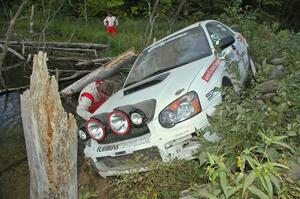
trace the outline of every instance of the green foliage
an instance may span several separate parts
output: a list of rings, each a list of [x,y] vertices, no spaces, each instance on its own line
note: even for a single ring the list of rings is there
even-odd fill
[[[86,199],[97,198],[98,196],[98,194],[94,192],[80,192],[79,195],[79,199]]]
[[[120,198],[130,198],[137,199],[144,198],[142,199],[168,198],[172,199],[174,198],[178,198],[180,192],[189,187],[199,183],[202,175],[199,166],[196,162],[191,161],[187,162],[180,160],[174,160],[168,164],[164,164],[147,160],[149,164],[150,171],[143,173],[135,173],[123,175],[120,176],[116,183],[116,191],[119,195]]]
[[[117,9],[124,5],[124,0],[91,0],[87,0],[87,8],[90,15],[95,16],[99,14],[103,14],[102,15],[108,11],[112,11]]]
[[[226,160],[226,156],[224,154],[219,156],[217,155],[208,153],[206,168],[206,173],[207,177],[211,183],[199,190],[195,190],[195,195],[210,198],[252,198],[255,196],[259,198],[272,198],[276,195],[280,197],[284,197],[287,195],[282,190],[284,183],[279,173],[280,169],[288,169],[288,167],[273,160],[270,157],[269,149],[275,150],[279,147],[284,147],[292,150],[290,146],[280,140],[287,138],[283,136],[269,137],[260,132],[262,140],[261,145],[246,149],[237,157],[236,165],[234,165],[235,162]]]

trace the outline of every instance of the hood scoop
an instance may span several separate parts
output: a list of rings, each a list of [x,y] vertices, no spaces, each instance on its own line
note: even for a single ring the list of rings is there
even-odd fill
[[[124,96],[127,95],[128,95],[135,92],[143,89],[157,84],[161,82],[165,79],[167,78],[167,76],[171,73],[166,73],[162,74],[154,78],[149,80],[150,81],[144,81],[141,83],[128,89],[124,90]]]

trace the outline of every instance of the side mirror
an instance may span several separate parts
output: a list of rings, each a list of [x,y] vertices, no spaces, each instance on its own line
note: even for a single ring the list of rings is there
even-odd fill
[[[222,50],[233,44],[235,42],[235,38],[233,36],[230,36],[226,37],[220,40],[218,46],[221,50]]]

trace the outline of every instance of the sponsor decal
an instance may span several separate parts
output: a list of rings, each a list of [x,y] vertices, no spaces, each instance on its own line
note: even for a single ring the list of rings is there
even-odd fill
[[[214,98],[217,94],[217,88],[215,87],[207,93],[206,96],[209,101]]]
[[[238,41],[242,43],[244,44],[242,45],[246,45],[246,41],[244,37],[241,35],[240,34],[237,38]]]
[[[107,145],[105,146],[100,146],[97,148],[97,152],[110,151],[114,150],[118,150],[119,146],[117,145]]]
[[[203,75],[202,78],[204,81],[208,82],[218,67],[219,67],[220,63],[220,59],[216,58],[215,59],[207,69]]]
[[[150,141],[149,136],[139,139],[131,140],[129,140],[126,142],[121,143],[117,144],[106,145],[100,146],[97,148],[97,152],[115,151],[122,149],[125,149],[130,147],[134,147],[136,146],[150,143]]]
[[[178,90],[175,92],[175,95],[179,95],[186,89],[183,88]]]

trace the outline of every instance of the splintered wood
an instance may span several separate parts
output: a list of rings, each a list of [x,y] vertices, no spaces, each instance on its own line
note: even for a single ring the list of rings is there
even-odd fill
[[[47,59],[46,53],[40,52],[34,56],[33,66],[33,70],[30,81],[30,89],[25,91],[21,96],[21,106],[23,127],[25,136],[26,145],[30,174],[30,199],[41,198],[61,198],[72,199],[78,197],[77,190],[77,127],[76,122],[72,114],[66,113],[63,108],[58,91],[58,86],[54,76],[49,76],[46,63]]]

